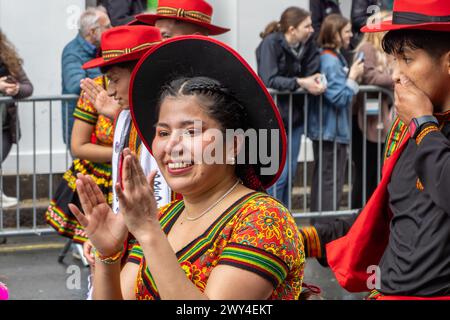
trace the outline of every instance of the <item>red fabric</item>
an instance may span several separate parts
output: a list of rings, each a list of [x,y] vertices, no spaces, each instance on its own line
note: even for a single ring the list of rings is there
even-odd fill
[[[391,215],[388,209],[388,195],[387,186],[390,180],[393,169],[409,138],[409,133],[402,142],[397,151],[392,154],[384,163],[382,178],[377,188],[351,228],[346,236],[340,238],[326,245],[327,257],[328,262],[336,277],[340,285],[350,292],[363,292],[369,290],[367,283],[368,278],[371,274],[367,272],[367,268],[372,265],[378,265],[387,245],[389,237],[389,226]]]
[[[209,3],[203,0],[159,0],[157,12],[161,9],[166,8],[177,9],[177,15],[153,14],[140,14],[136,16],[137,20],[149,25],[154,26],[156,21],[159,19],[172,19],[182,21],[200,26],[208,30],[210,35],[219,35],[227,32],[231,29],[221,27],[211,24],[213,9]],[[184,12],[190,12],[188,11],[198,12],[205,16],[209,17],[209,22],[196,20],[188,16],[185,16]]]
[[[450,5],[448,0],[419,0],[421,1],[413,0],[396,0],[393,7],[394,12],[408,12],[417,13],[430,16],[445,16],[450,15]]]
[[[444,17],[450,15],[450,6],[448,0],[395,0],[393,8],[393,14],[400,13],[413,13],[428,16]],[[414,29],[450,32],[450,22],[432,22],[408,24],[402,24],[394,23],[391,19],[383,22],[364,26],[361,30],[363,32],[380,32],[393,30]]]
[[[121,26],[109,29],[102,34],[101,41],[101,45],[102,57],[93,59],[85,63],[81,68],[86,69],[95,68],[127,61],[139,60],[149,48],[161,42],[162,38],[159,29],[155,27],[138,25],[131,26]],[[108,55],[113,49],[117,55],[109,57]],[[144,44],[148,44],[148,46],[141,47]]]
[[[376,296],[375,300],[450,300],[450,296],[436,297],[422,297],[402,296],[387,296],[381,295],[377,297]]]

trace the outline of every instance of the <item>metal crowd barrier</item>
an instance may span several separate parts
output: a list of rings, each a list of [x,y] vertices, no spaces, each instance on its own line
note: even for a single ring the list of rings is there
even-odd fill
[[[367,201],[366,196],[366,184],[367,132],[367,121],[368,117],[367,108],[364,107],[363,125],[362,132],[362,162],[363,166],[362,179],[362,202],[360,208],[351,209],[352,199],[352,178],[353,174],[352,165],[352,152],[353,142],[351,138],[347,151],[347,168],[337,168],[337,142],[334,140],[333,166],[334,184],[332,194],[322,195],[322,164],[323,142],[322,136],[323,128],[323,95],[319,97],[319,134],[320,138],[319,143],[319,192],[318,196],[319,210],[312,212],[308,206],[308,190],[312,187],[308,185],[308,175],[307,142],[302,142],[300,152],[303,156],[302,167],[303,165],[303,174],[300,178],[302,186],[302,207],[292,207],[293,193],[293,182],[295,173],[291,172],[291,161],[293,118],[293,99],[294,96],[303,96],[303,136],[308,137],[308,98],[311,96],[301,89],[295,92],[284,92],[268,89],[276,104],[281,96],[288,96],[289,104],[289,112],[288,127],[285,128],[288,136],[288,152],[286,165],[289,169],[288,171],[289,199],[286,205],[292,213],[297,222],[305,219],[318,218],[343,217],[355,215]],[[321,210],[322,197],[332,197],[335,205],[337,193],[336,178],[337,171],[347,169],[347,180],[344,184],[347,188],[347,207],[338,206],[334,205],[333,210],[329,211],[325,211]],[[382,97],[384,93],[391,101],[394,101],[393,92],[384,88],[376,86],[360,86],[359,94],[363,94],[363,105],[367,106],[367,93],[378,93],[378,106],[376,114],[370,116],[376,116],[379,124],[383,122],[382,113]],[[382,149],[381,126],[378,129],[377,150],[377,169],[377,181],[380,182],[381,172],[381,163]],[[349,127],[350,137],[352,137],[353,122],[352,105],[348,107],[349,117]],[[272,194],[277,197],[276,188]],[[293,159],[297,160],[297,154]]]
[[[78,95],[57,95],[53,96],[40,96],[17,100],[10,97],[0,97],[0,106],[4,106],[9,103],[17,103],[18,112],[24,109],[32,114],[32,171],[30,175],[32,178],[32,191],[31,208],[32,212],[31,217],[24,217],[31,221],[31,226],[25,227],[21,225],[22,211],[25,211],[24,204],[21,200],[21,183],[20,179],[22,174],[20,159],[22,155],[20,147],[23,142],[19,139],[16,145],[12,147],[11,152],[15,147],[16,159],[16,175],[15,179],[16,187],[16,193],[14,196],[18,199],[18,204],[13,208],[6,208],[3,204],[3,199],[0,194],[0,237],[4,237],[28,235],[41,235],[55,232],[52,228],[37,224],[37,203],[39,199],[37,198],[38,191],[37,180],[36,161],[37,155],[36,150],[37,144],[42,145],[47,141],[37,141],[37,131],[42,132],[49,130],[48,152],[49,160],[49,166],[48,179],[48,203],[49,203],[55,189],[53,185],[53,157],[54,137],[53,130],[54,124],[52,119],[54,108],[56,104],[65,103],[69,101],[77,101]],[[38,107],[42,114],[43,109],[39,108],[47,108],[49,123],[48,128],[44,128],[37,123],[36,116]],[[8,210],[11,214],[11,210],[15,210],[15,226],[6,228],[4,225],[5,212]],[[19,137],[21,129],[23,137],[25,130],[24,121],[17,118],[16,123],[16,135]],[[0,167],[0,190],[4,193],[4,173],[3,164]],[[2,155],[3,149],[3,122],[0,120],[0,156]],[[69,168],[70,152],[66,146],[65,151],[65,163]],[[22,123],[22,128],[19,130],[19,123]],[[65,108],[66,112],[66,119],[68,119],[67,114],[67,108]],[[66,135],[68,126],[66,121]],[[47,199],[40,199],[44,202]],[[60,125],[61,121],[56,123]]]
[[[53,158],[53,127],[52,114],[55,103],[62,103],[79,99],[77,95],[61,95],[59,96],[45,96],[33,97],[17,101],[8,97],[0,97],[0,104],[14,102],[18,103],[18,108],[29,108],[25,104],[32,104],[32,108],[27,110],[32,110],[33,151],[32,196],[32,227],[23,227],[20,222],[21,218],[20,183],[20,141],[15,145],[16,155],[16,195],[19,201],[15,209],[16,226],[12,228],[4,228],[4,208],[0,196],[0,237],[53,233],[54,229],[37,224],[37,209],[36,204],[37,200],[36,165],[36,130],[49,130],[49,182],[48,203],[52,197],[54,190],[53,181]],[[308,169],[307,148],[307,140],[302,140],[303,156],[302,166],[303,175],[301,179],[301,193],[303,197],[300,207],[294,208],[292,204],[294,173],[289,171],[291,167],[292,129],[293,97],[297,95],[303,96],[304,102],[303,115],[304,121],[303,125],[304,129],[303,135],[307,137],[308,127],[308,94],[301,90],[294,92],[282,92],[270,90],[276,103],[280,96],[285,95],[289,96],[289,123],[287,130],[289,144],[287,162],[289,169],[288,175],[289,193],[289,202],[286,204],[299,224],[302,220],[314,218],[347,217],[356,214],[359,209],[351,209],[352,197],[352,140],[348,146],[347,177],[346,185],[348,194],[346,207],[335,207],[330,211],[318,211],[312,212],[308,206],[308,196],[311,187],[308,183]],[[360,86],[360,91],[364,96],[364,102],[366,102],[368,93],[378,93],[378,122],[382,121],[381,105],[382,101],[382,93],[394,100],[392,92],[383,88],[374,86]],[[44,104],[48,109],[49,128],[42,128],[36,121],[36,103]],[[366,134],[367,118],[366,109],[364,109],[363,150],[363,200],[361,206],[367,201],[365,197],[366,173]],[[319,167],[319,206],[323,197],[332,197],[336,201],[336,179],[334,179],[333,194],[321,195],[322,184],[321,167]],[[381,141],[381,131],[378,130],[378,165],[376,169],[379,182],[381,170],[381,145],[385,141]],[[337,168],[336,153],[334,153],[333,168],[334,178],[338,170],[345,170],[345,168]],[[0,169],[0,189],[4,190],[3,179],[3,165]],[[352,108],[349,106],[350,136],[352,133]],[[322,159],[322,138],[319,142],[319,160]],[[66,147],[65,162],[69,168],[69,151]],[[322,119],[322,110],[323,96],[320,96],[320,118]],[[0,154],[3,148],[3,139],[0,139]],[[322,121],[320,121],[320,137],[323,127]],[[3,135],[3,130],[0,126],[0,134]],[[336,142],[334,142],[334,150],[336,150]]]

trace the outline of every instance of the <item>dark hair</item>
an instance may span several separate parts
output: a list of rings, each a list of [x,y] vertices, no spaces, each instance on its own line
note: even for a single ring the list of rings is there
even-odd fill
[[[450,51],[450,33],[446,32],[423,30],[397,30],[393,31],[389,31],[384,37],[382,43],[383,50],[388,54],[403,54],[405,47],[407,47],[413,50],[422,49],[434,58],[439,58],[444,54]]]
[[[279,22],[275,21],[268,24],[263,32],[260,33],[260,38],[264,38],[270,34],[275,32],[279,32],[286,33],[291,26],[295,28],[303,22],[306,18],[310,16],[309,12],[301,8],[297,7],[288,7],[282,14]]]
[[[350,22],[348,19],[339,14],[331,14],[325,18],[321,26],[320,32],[318,38],[318,45],[322,48],[328,48],[333,49],[337,48],[338,44],[336,41],[335,35],[341,33],[345,26],[347,26]]]
[[[101,67],[100,68],[101,73],[105,74],[113,67],[117,67],[130,70],[131,71],[133,70],[136,65],[138,61],[139,60],[133,60],[129,61],[126,61],[114,64],[112,64]]]
[[[157,113],[159,113],[161,103],[166,97],[193,96],[197,97],[206,114],[215,120],[220,124],[222,130],[229,129],[247,129],[246,120],[247,114],[244,108],[230,90],[224,86],[219,81],[206,77],[195,77],[191,78],[180,78],[172,81],[163,87],[157,109]]]

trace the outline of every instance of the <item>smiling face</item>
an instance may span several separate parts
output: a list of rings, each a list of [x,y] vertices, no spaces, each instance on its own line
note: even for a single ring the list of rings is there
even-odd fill
[[[394,66],[393,79],[396,84],[400,81],[400,76],[403,75],[410,79],[412,82],[428,96],[435,107],[441,108],[450,107],[450,63],[449,58],[450,54],[445,55],[440,58],[434,58],[428,54],[424,49],[412,49],[405,47],[402,53],[394,55]]]
[[[112,66],[111,68],[107,70],[106,75],[109,81],[108,85],[107,90],[108,95],[114,98],[120,105],[124,109],[129,109],[129,99],[128,95],[130,79],[132,71],[128,68],[125,68],[116,66]]]
[[[394,58],[393,74],[392,77],[394,82],[398,83],[402,75],[408,78],[421,90],[428,96],[432,103],[436,112],[440,112],[450,110],[450,33],[446,32],[437,32],[421,30],[399,30],[388,32],[383,39],[383,49]]]
[[[340,33],[336,35],[339,39],[338,38],[338,43],[339,43],[341,48],[345,48],[346,49],[349,47],[351,39],[352,39],[353,35],[352,31],[352,27],[351,23],[348,23],[341,31]]]
[[[210,189],[215,185],[234,174],[234,167],[226,164],[225,157],[226,153],[224,143],[214,138],[216,133],[221,130],[220,124],[205,113],[196,96],[168,96],[161,103],[155,137],[152,144],[153,154],[164,177],[171,189],[184,195],[194,194]],[[223,150],[223,157],[220,163],[207,164],[202,157],[199,162],[199,156],[205,155],[207,149]]]

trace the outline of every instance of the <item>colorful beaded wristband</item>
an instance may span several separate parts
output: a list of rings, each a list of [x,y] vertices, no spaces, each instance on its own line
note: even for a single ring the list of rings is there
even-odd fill
[[[101,256],[95,248],[93,249],[94,251],[95,257],[101,262],[105,264],[115,264],[118,262],[120,262],[122,257],[123,257],[124,250],[123,247],[120,251],[113,255],[109,256]]]

